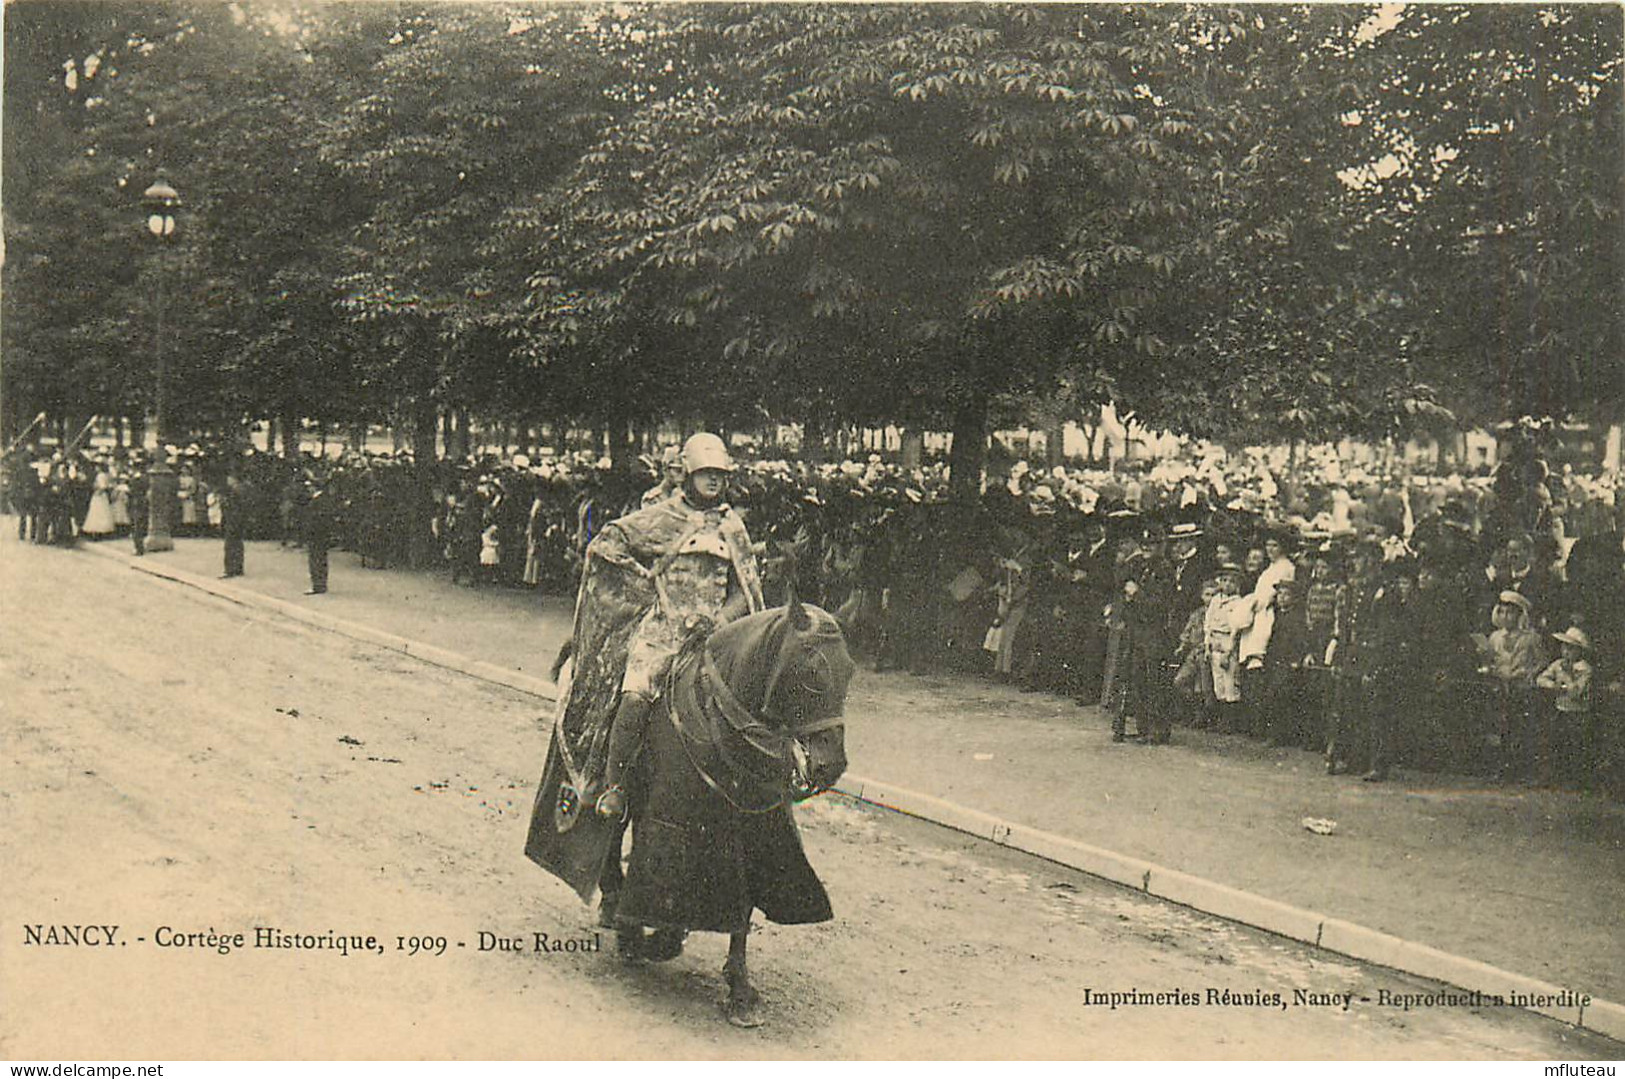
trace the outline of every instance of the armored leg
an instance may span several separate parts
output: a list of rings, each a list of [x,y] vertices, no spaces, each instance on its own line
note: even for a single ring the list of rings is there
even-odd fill
[[[642,744],[651,703],[649,699],[630,693],[624,693],[621,699],[610,730],[606,768],[606,789],[597,804],[597,811],[603,816],[620,817],[626,812],[625,778]]]

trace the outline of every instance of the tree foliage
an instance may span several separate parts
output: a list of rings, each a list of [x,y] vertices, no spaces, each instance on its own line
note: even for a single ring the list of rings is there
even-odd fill
[[[779,421],[952,427],[963,453],[979,446],[989,414],[1037,397],[1084,409],[1111,400],[1150,424],[1227,439],[1382,436],[1447,419],[1487,420],[1525,412],[1617,417],[1620,403],[1620,19],[1603,7],[1371,6],[993,5],[514,5],[82,4],[22,0],[6,7],[4,371],[9,409],[137,414],[151,405],[155,279],[167,282],[182,426],[226,428],[248,416],[433,422],[435,410],[466,409],[511,422],[569,419],[611,429],[671,417],[738,428]],[[167,251],[142,232],[138,192],[162,172],[187,200],[180,234]]]
[[[1407,7],[1397,25],[1381,39],[1377,92],[1361,113],[1385,156],[1369,161],[1358,188],[1369,240],[1405,301],[1412,345],[1465,413],[1478,416],[1565,415],[1618,419],[1625,389],[1625,339],[1619,300],[1625,280],[1621,211],[1625,172],[1621,136],[1625,55],[1620,11],[1605,5],[1421,7]]]

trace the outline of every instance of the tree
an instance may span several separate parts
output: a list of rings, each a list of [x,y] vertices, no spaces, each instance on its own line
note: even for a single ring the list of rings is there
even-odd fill
[[[1620,375],[1620,26],[1601,9],[1155,6],[345,6],[20,3],[7,8],[5,422],[38,410],[142,414],[151,399],[152,278],[162,257],[175,284],[175,385],[186,387],[183,425],[229,433],[247,418],[411,421],[420,460],[433,459],[437,413],[472,410],[509,424],[584,420],[627,456],[635,429],[670,416],[734,429],[800,421],[810,441],[856,422],[952,428],[958,491],[975,492],[990,414],[1041,399],[1079,415],[1109,400],[1152,425],[1232,440],[1384,436],[1457,415],[1474,420],[1527,411],[1618,414]],[[138,194],[162,169],[187,199],[181,236],[166,257],[139,232]]]
[[[318,166],[309,136],[334,93],[303,41],[313,28],[274,8],[248,10],[236,5],[19,4],[7,10],[7,112],[30,111],[38,123],[7,125],[7,291],[8,317],[6,374],[10,400],[140,417],[152,401],[156,278],[167,279],[170,395],[178,429],[234,433],[246,415],[301,414],[305,405],[344,410],[349,397],[319,340],[332,328],[333,270],[322,263],[343,223],[344,192]],[[161,175],[180,187],[184,204],[175,241],[160,247],[142,229],[140,191]]]
[[[1101,385],[1161,362],[1171,345],[1160,321],[1193,266],[1215,179],[1210,173],[1217,96],[1169,41],[1189,37],[1171,10],[1128,8],[1001,8],[943,6],[927,9],[778,7],[704,10],[682,28],[689,76],[608,129],[572,177],[567,223],[581,256],[570,269],[604,300],[595,313],[607,325],[630,311],[654,311],[702,347],[722,346],[748,396],[787,416],[868,419],[905,386],[919,411],[955,430],[955,479],[962,493],[974,492],[992,398],[1049,382],[1063,369],[1087,369]]]
[[[1407,6],[1396,24],[1373,43],[1382,65],[1382,80],[1358,114],[1379,139],[1379,153],[1358,176],[1361,202],[1411,315],[1418,355],[1464,413],[1485,421],[1528,414],[1619,420],[1625,387],[1625,334],[1618,297],[1625,291],[1625,248],[1621,245],[1622,168],[1622,28],[1618,9],[1598,5],[1432,6]]]
[[[550,196],[550,186],[581,150],[602,111],[594,79],[601,62],[572,35],[577,15],[569,11],[472,8],[400,12],[364,76],[367,90],[342,107],[325,135],[323,157],[361,186],[367,207],[341,277],[344,311],[387,335],[389,346],[373,375],[415,411],[417,429],[430,440],[418,453],[431,455],[435,407],[475,407],[517,421],[548,407],[545,372],[517,354],[531,316],[524,302],[546,233],[523,220],[527,210]]]

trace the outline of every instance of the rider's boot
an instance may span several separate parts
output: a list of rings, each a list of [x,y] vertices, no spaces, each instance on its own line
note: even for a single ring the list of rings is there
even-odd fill
[[[642,743],[651,702],[634,694],[624,694],[613,721],[610,734],[606,770],[606,788],[597,800],[596,810],[600,816],[619,819],[627,813],[625,778]]]

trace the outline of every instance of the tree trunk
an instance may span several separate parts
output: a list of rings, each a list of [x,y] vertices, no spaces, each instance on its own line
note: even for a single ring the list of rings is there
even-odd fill
[[[446,448],[446,453],[449,458],[459,461],[466,460],[470,453],[469,418],[466,410],[458,408],[450,411],[451,428],[449,441]]]
[[[826,446],[826,431],[822,416],[813,410],[804,418],[801,456],[808,464],[817,465],[824,463]]]
[[[1051,468],[1064,464],[1065,457],[1064,450],[1064,438],[1065,420],[1057,419],[1045,425],[1046,462]]]
[[[923,432],[915,429],[905,429],[902,433],[900,450],[901,464],[904,469],[913,469],[921,466],[924,455],[924,445]]]
[[[980,498],[982,474],[986,455],[989,394],[979,384],[965,389],[955,403],[949,459],[950,477],[950,498],[961,506],[973,506]]]
[[[414,496],[409,517],[412,533],[409,546],[413,566],[420,568],[432,565],[436,559],[435,543],[431,528],[432,517],[435,511],[432,495],[437,468],[436,439],[439,417],[435,403],[431,395],[425,394],[414,403],[412,415],[412,442],[414,482]]]
[[[638,454],[637,441],[634,425],[630,421],[622,420],[614,424],[613,428],[617,435],[616,443],[611,450],[612,462],[618,468],[633,466]]]
[[[300,418],[290,410],[283,412],[281,420],[282,456],[289,460],[297,460],[300,455]]]
[[[130,418],[130,432],[129,445],[133,448],[139,448],[145,446],[146,434],[146,425],[144,416],[138,415]]]

